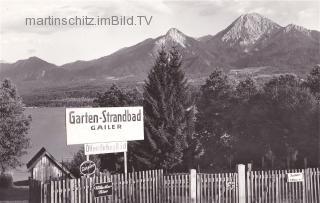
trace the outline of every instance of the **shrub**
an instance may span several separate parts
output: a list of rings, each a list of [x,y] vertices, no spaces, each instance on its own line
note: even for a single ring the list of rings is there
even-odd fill
[[[11,174],[7,174],[3,173],[1,174],[0,175],[0,188],[9,188],[9,187],[13,186],[13,179]]]

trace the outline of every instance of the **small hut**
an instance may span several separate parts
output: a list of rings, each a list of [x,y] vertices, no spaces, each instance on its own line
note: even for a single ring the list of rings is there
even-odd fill
[[[59,179],[64,178],[74,178],[73,174],[65,167],[61,164],[43,147],[27,164],[27,168],[30,173],[30,177],[35,180],[39,180],[45,182],[51,180]]]

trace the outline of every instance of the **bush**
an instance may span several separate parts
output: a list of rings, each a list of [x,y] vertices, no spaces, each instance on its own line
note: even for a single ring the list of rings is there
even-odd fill
[[[13,186],[13,179],[11,174],[0,174],[0,188],[8,188]]]

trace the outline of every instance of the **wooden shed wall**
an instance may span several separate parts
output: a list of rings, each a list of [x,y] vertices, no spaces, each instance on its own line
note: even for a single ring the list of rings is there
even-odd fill
[[[43,156],[34,167],[31,172],[32,174],[32,178],[36,180],[45,181],[46,181],[59,178],[63,176],[61,175],[64,175],[62,170],[59,169],[47,156]]]

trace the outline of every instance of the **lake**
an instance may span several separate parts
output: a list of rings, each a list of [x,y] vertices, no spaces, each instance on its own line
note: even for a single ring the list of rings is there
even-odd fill
[[[66,141],[65,114],[65,108],[48,108],[28,108],[24,111],[26,115],[31,115],[32,117],[31,127],[29,131],[28,137],[30,137],[31,143],[31,148],[27,149],[28,154],[24,155],[21,159],[24,165],[21,167],[13,170],[13,175],[14,181],[27,179],[29,176],[29,174],[26,167],[26,163],[44,146],[50,154],[51,153],[59,162],[66,161],[70,161],[75,153],[80,149],[81,145],[77,145],[67,146]]]

